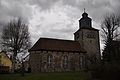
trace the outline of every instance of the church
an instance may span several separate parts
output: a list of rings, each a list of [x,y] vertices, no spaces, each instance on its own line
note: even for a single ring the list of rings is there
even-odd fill
[[[87,59],[86,61],[86,56],[93,56],[93,55],[97,57],[98,58],[100,58],[100,49],[99,34],[99,30],[92,27],[92,19],[88,17],[88,14],[84,11],[83,15],[82,13],[82,17],[79,21],[79,28],[74,34],[74,40],[65,40],[61,39],[45,38],[40,38],[33,46],[29,51],[30,53],[30,58],[29,62],[30,64],[31,72],[35,73],[42,72],[61,72],[84,71],[86,69]]]

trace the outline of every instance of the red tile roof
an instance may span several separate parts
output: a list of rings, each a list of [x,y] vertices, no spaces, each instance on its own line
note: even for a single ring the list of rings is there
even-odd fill
[[[80,43],[76,41],[68,40],[55,39],[47,38],[40,38],[33,46],[29,51],[45,50],[49,50],[62,51],[78,52],[86,52],[85,49],[81,48]]]

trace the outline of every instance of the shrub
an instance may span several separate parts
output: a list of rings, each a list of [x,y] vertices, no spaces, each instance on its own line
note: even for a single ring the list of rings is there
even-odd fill
[[[91,66],[90,70],[91,70],[92,77],[95,78],[96,78],[104,80],[120,80],[120,64],[118,63],[98,63],[100,64],[95,64]]]

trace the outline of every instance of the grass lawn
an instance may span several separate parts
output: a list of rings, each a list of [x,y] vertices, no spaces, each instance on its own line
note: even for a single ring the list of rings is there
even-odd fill
[[[91,74],[88,72],[89,73],[85,72],[58,72],[60,73],[54,72],[56,73],[28,73],[24,75],[26,76],[22,77],[21,74],[0,74],[0,80],[89,80],[91,78]]]

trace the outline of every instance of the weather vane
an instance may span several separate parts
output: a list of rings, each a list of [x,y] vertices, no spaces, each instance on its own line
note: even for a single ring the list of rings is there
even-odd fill
[[[85,12],[85,7],[84,9],[84,14]]]

